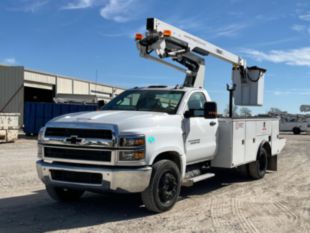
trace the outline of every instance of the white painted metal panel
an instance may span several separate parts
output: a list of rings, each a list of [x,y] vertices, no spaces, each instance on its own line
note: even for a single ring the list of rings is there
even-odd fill
[[[232,137],[233,145],[232,158],[232,162],[231,166],[233,167],[239,164],[240,164],[244,163],[245,159],[245,143],[246,135],[245,137],[246,127],[246,123],[244,119],[240,120],[233,121],[233,139]]]
[[[245,155],[244,162],[246,163],[251,162],[256,160],[258,148],[259,138],[257,138],[256,129],[256,122],[254,121],[247,121],[246,123],[246,127],[245,146]]]
[[[65,78],[57,77],[56,91],[57,93],[66,94],[73,94],[73,81],[74,80]]]
[[[37,83],[27,82],[26,83],[25,81],[24,86],[27,87],[42,89],[49,90],[53,90],[53,85]]]
[[[89,84],[88,82],[84,82],[75,80],[73,82],[73,94],[83,94],[88,95],[89,93]]]
[[[101,93],[99,92],[105,93],[112,94],[113,90],[113,88],[112,87],[100,85],[91,83],[90,86],[90,92],[93,93],[97,93],[95,92]]]
[[[37,82],[39,83],[55,85],[56,83],[56,76],[51,75],[38,72],[33,71],[25,70],[24,75],[24,79],[27,81]]]
[[[233,128],[231,123],[231,119],[219,119],[218,136],[217,141],[218,147],[217,152],[214,158],[211,162],[212,167],[217,167],[230,168],[232,163],[232,152],[233,146],[232,142],[233,132]]]

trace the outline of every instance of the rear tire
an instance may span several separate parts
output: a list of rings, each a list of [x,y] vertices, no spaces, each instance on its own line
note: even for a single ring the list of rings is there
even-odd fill
[[[301,129],[299,127],[295,127],[294,129],[293,127],[293,132],[296,136],[297,135],[301,133]]]
[[[266,173],[268,160],[268,154],[265,148],[260,148],[257,156],[257,160],[249,164],[249,171],[250,177],[252,177],[254,179],[260,179],[264,177]]]
[[[46,187],[47,194],[48,193],[51,198],[57,201],[63,202],[67,202],[76,201],[80,199],[84,192],[83,190],[77,190],[65,188],[60,187],[56,187],[48,185]]]
[[[237,172],[242,176],[245,177],[249,177],[249,168],[248,164],[243,164],[245,165],[242,165],[236,168]]]
[[[151,180],[149,185],[147,189],[141,193],[142,200],[146,208],[151,211],[159,213],[171,209],[177,201],[180,191],[181,186],[180,177],[180,173],[179,169],[175,163],[169,160],[160,160],[153,165],[153,170]]]

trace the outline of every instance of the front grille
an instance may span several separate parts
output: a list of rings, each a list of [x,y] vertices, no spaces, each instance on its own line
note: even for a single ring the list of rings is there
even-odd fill
[[[52,128],[50,127],[46,129],[45,134],[46,137],[67,137],[76,136],[80,138],[89,138],[108,139],[112,139],[112,132],[111,130],[95,129],[85,129],[65,128]]]
[[[52,179],[57,181],[70,182],[80,183],[97,184],[101,184],[102,182],[102,174],[94,173],[80,172],[64,171],[54,170],[50,170]]]
[[[44,150],[44,156],[47,158],[57,158],[61,159],[78,160],[96,161],[105,162],[110,162],[111,160],[111,151],[93,150],[88,150],[65,148],[59,148],[45,147]]]

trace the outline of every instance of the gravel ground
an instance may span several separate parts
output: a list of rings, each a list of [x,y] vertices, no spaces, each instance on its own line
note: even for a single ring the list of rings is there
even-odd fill
[[[147,211],[142,205],[138,195],[103,195],[88,193],[77,203],[66,204],[56,203],[48,197],[41,182],[37,178],[35,167],[36,155],[36,141],[31,139],[21,139],[15,143],[9,144],[0,144],[0,232],[125,232],[255,232],[310,232],[310,135],[284,135],[287,139],[287,145],[279,158],[277,172],[268,173],[264,179],[256,181],[249,180],[242,177],[234,171],[229,170],[219,171],[216,177],[201,182],[190,188],[183,188],[179,201],[171,211],[160,214],[153,214]]]

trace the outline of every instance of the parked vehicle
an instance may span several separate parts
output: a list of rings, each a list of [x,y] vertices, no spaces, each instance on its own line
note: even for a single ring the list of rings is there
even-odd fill
[[[310,132],[310,122],[309,122],[305,120],[298,120],[297,118],[293,118],[289,119],[284,117],[282,117],[280,121],[280,131],[287,131],[292,132],[295,134],[299,134],[303,132]]]
[[[204,56],[210,54],[233,64],[235,91],[234,95],[236,103],[242,105],[262,105],[263,77],[265,70],[257,67],[246,67],[244,60],[239,57],[157,19],[148,19],[146,37],[138,33],[136,40],[141,56],[157,61],[186,72],[184,85],[175,87],[155,86],[136,88],[125,91],[103,107],[102,111],[71,114],[55,118],[40,130],[37,167],[38,175],[45,184],[47,191],[52,198],[63,201],[75,200],[81,197],[84,191],[103,191],[140,193],[146,208],[155,212],[167,211],[176,203],[182,185],[190,186],[197,182],[214,176],[210,168],[247,168],[251,177],[255,179],[263,178],[267,170],[277,170],[277,156],[285,146],[285,140],[279,138],[279,120],[271,118],[218,118],[216,103],[212,101],[208,93],[204,88]],[[186,70],[165,61],[167,56],[185,66]],[[153,50],[159,57],[150,56]]]

